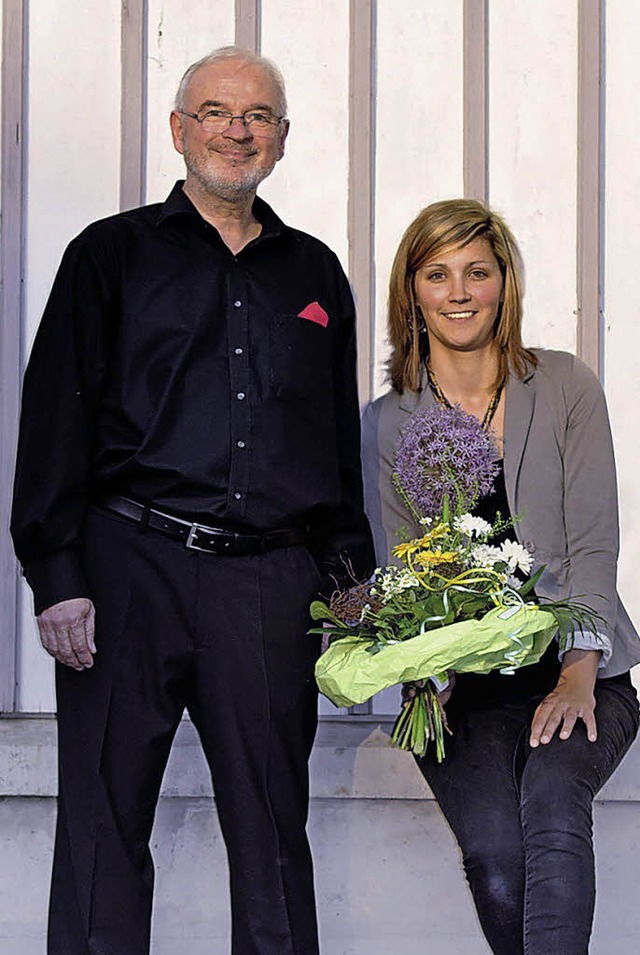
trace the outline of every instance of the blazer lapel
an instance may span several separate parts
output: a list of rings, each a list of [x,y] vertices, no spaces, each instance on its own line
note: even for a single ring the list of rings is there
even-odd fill
[[[532,385],[533,371],[522,380],[511,374],[508,379],[505,396],[504,447],[504,471],[507,496],[512,514],[517,513],[518,503],[517,489],[521,464],[532,421],[535,403],[535,390]]]
[[[423,370],[421,378],[421,391],[417,392],[406,390],[399,398],[399,407],[401,411],[411,414],[419,411],[423,411],[434,406],[436,402],[432,392],[427,383],[426,376]]]

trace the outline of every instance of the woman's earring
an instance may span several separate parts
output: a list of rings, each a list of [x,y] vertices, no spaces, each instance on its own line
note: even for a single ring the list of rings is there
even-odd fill
[[[421,334],[426,332],[427,330],[426,322],[420,306],[416,306],[416,315],[417,319],[418,331]]]

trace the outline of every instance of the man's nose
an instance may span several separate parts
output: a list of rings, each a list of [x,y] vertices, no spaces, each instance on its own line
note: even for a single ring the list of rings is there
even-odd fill
[[[250,127],[246,122],[242,115],[230,117],[229,124],[225,129],[223,133],[226,136],[234,140],[241,141],[252,138],[252,135]]]

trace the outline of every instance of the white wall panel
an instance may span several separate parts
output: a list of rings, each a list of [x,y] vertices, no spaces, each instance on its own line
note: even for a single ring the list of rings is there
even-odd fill
[[[521,244],[526,264],[525,337],[530,344],[576,349],[577,15],[580,0],[489,0],[489,201],[506,216]],[[28,103],[26,209],[26,311],[23,333],[28,348],[65,245],[86,223],[117,211],[119,200],[121,52],[120,1],[30,0],[28,31]],[[392,259],[404,229],[424,204],[463,192],[463,0],[425,0],[411,3],[377,0],[375,100],[375,391],[383,391],[387,286]],[[640,7],[629,0],[607,0],[606,8],[605,227],[605,375],[618,461],[622,517],[621,591],[634,618],[640,622],[640,599],[636,582],[640,550],[640,492],[637,479],[639,376],[635,368],[640,336],[635,289],[640,243],[636,222],[640,201],[640,89],[635,52],[640,45]],[[347,267],[349,178],[350,41],[349,0],[262,0],[262,50],[282,67],[287,83],[292,128],[285,157],[261,191],[287,222],[323,237]],[[171,145],[168,118],[178,80],[188,64],[213,48],[235,41],[235,0],[198,4],[183,0],[148,0],[146,196],[149,202],[163,199],[184,167]],[[28,591],[23,589],[18,655],[19,708],[29,711],[53,709],[52,666],[38,644]],[[396,710],[396,690],[376,700],[377,711]]]
[[[29,81],[28,86],[28,124],[26,288],[26,347],[30,345],[64,247],[88,222],[118,210],[120,92],[120,3],[116,0],[90,0],[80,5],[72,0],[31,0],[29,7],[28,40]],[[31,611],[31,597],[25,585],[22,594],[20,639],[18,650],[18,709],[32,711],[53,709],[52,662],[40,648]]]
[[[525,337],[527,344],[575,350],[576,269],[577,73],[577,0],[538,0],[534,3],[492,0],[489,17],[489,101],[490,203],[505,216],[519,241],[526,266]]]
[[[91,221],[118,211],[120,94],[120,3],[116,0],[90,0],[80,5],[74,0],[31,0],[29,7],[28,40],[29,77],[28,84],[27,266],[27,336],[30,341],[38,322],[60,257],[69,239]]]
[[[188,66],[215,48],[234,43],[235,6],[233,0],[218,0],[214,3],[194,3],[189,0],[148,0],[148,83],[147,106],[148,127],[147,152],[147,202],[163,201],[178,178],[184,178],[184,164],[181,157],[173,148],[169,125],[169,117],[179,80]]]
[[[287,223],[316,235],[333,248],[347,269],[348,129],[349,64],[349,5],[347,0],[267,0],[262,7],[262,53],[276,62],[282,70],[286,81],[291,127],[284,157],[260,191]]]
[[[640,80],[637,67],[637,52],[640,45],[640,8],[627,0],[607,0],[606,57],[607,65],[605,187],[605,383],[616,447],[622,520],[621,551],[619,578],[620,591],[636,624],[640,626],[640,594],[638,586],[638,565],[640,561],[640,485],[638,481],[638,452],[640,433],[637,410],[640,405],[640,377],[638,366],[640,351],[640,300],[638,294],[638,275],[640,259],[640,231],[637,226],[640,209],[640,111]]]
[[[377,394],[384,390],[384,362],[387,356],[386,339],[386,310],[389,275],[393,258],[403,232],[418,212],[431,201],[463,195],[463,119],[462,0],[432,0],[428,3],[398,4],[392,0],[380,0],[378,7],[377,48],[376,223],[376,346],[375,353]]]

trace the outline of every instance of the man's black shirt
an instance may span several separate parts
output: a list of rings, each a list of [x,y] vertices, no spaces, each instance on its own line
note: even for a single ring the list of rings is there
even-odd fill
[[[344,577],[343,558],[348,555],[357,576],[371,571],[370,537],[362,506],[353,299],[337,257],[321,241],[284,225],[267,204],[257,198],[252,211],[263,227],[260,235],[235,256],[189,201],[178,182],[166,202],[123,213],[90,225],[65,251],[36,339],[25,378],[12,527],[17,554],[36,596],[36,612],[63,599],[90,595],[81,570],[80,547],[87,506],[106,492],[124,495],[177,515],[228,528],[266,530],[310,521],[320,568]]]

